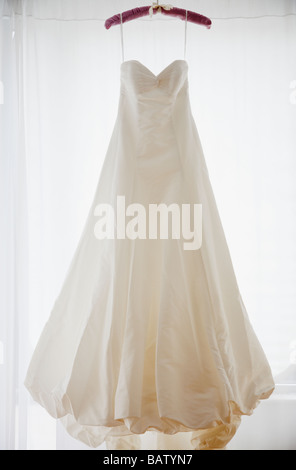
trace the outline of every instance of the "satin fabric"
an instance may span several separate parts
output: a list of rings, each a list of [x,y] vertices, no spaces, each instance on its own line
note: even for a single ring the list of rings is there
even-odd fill
[[[156,76],[140,62],[132,60],[121,64],[121,91],[117,117],[91,208],[79,243],[64,283],[31,360],[25,383],[32,396],[53,416],[61,419],[69,434],[95,448],[105,441],[108,449],[223,449],[238,429],[241,414],[251,414],[260,399],[267,398],[275,387],[268,362],[251,325],[240,294],[216,205],[199,137],[191,111],[188,87],[188,63],[177,59]],[[108,203],[116,208],[117,195],[125,195],[126,204],[139,203],[148,208],[149,204],[202,203],[202,245],[199,250],[184,251],[182,239],[111,239],[99,240],[94,236],[95,208],[99,203]]]

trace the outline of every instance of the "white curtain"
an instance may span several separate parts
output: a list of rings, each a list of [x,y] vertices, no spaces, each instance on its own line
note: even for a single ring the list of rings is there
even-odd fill
[[[0,335],[0,449],[76,449],[85,447],[70,438],[40,406],[33,403],[22,384],[29,359],[63,281],[90,206],[116,117],[119,96],[121,52],[119,27],[104,29],[104,19],[128,9],[149,4],[146,0],[0,0],[0,205],[1,262],[0,267],[1,298]],[[296,449],[296,390],[296,133],[296,0],[272,0],[257,2],[250,0],[180,0],[174,5],[204,14],[212,19],[212,30],[189,23],[187,43],[191,105],[202,143],[209,171],[241,291],[253,325],[269,360],[278,385],[273,397],[257,409],[252,417],[246,417],[229,447],[233,449]],[[123,25],[125,59],[138,59],[156,73],[176,58],[183,58],[184,40],[184,22],[158,15],[151,20],[147,17]]]

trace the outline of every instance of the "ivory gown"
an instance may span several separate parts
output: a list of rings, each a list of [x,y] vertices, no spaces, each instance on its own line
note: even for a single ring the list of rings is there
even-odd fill
[[[92,205],[79,243],[65,281],[32,358],[25,383],[33,397],[54,417],[61,418],[69,433],[94,448],[105,441],[108,449],[223,449],[236,431],[242,414],[250,414],[260,399],[267,398],[275,387],[268,362],[251,325],[240,294],[213,194],[199,137],[191,111],[188,91],[187,64],[186,60],[175,60],[156,76],[139,61],[130,60],[121,63],[121,90],[117,118]],[[97,219],[93,212],[98,203],[109,203],[115,208],[118,195],[125,195],[126,204],[139,203],[147,208],[149,203],[202,204],[202,244],[199,250],[184,250],[183,239],[97,239],[93,233]]]

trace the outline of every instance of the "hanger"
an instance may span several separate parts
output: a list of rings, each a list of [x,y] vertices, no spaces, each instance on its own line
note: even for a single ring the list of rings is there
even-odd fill
[[[159,0],[157,2],[153,2],[152,6],[147,6],[139,7],[126,11],[122,13],[122,23],[133,20],[150,14],[151,18],[155,14],[159,12],[165,15],[177,17],[185,21],[187,15],[187,21],[197,24],[203,25],[210,29],[212,23],[209,18],[195,12],[175,7],[171,5],[165,5],[163,4],[159,5]],[[108,29],[111,27],[121,23],[120,13],[109,18],[105,22],[105,28]]]

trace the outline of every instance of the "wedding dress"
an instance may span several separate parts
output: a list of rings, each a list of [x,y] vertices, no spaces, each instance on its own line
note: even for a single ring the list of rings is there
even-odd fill
[[[60,418],[70,435],[95,448],[105,441],[108,449],[223,449],[237,430],[242,414],[250,415],[260,399],[267,398],[275,387],[268,362],[250,323],[239,290],[215,201],[199,137],[191,111],[188,87],[188,65],[185,59],[175,60],[156,76],[138,60],[123,61],[121,65],[121,90],[117,117],[95,194],[84,229],[64,283],[32,357],[25,383],[32,396],[54,417]],[[143,235],[143,225],[138,237],[111,237],[99,239],[95,234],[98,204],[108,204],[116,209],[119,196],[124,197],[126,207],[148,209],[149,204],[178,205],[199,204],[202,208],[202,225],[199,229],[197,249],[185,249],[183,237],[153,238]]]

